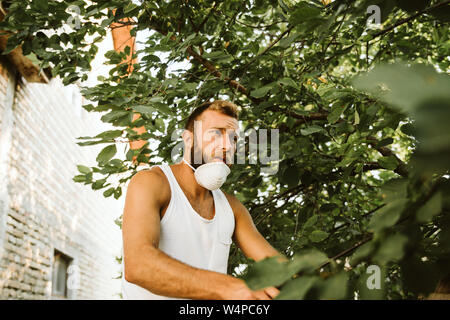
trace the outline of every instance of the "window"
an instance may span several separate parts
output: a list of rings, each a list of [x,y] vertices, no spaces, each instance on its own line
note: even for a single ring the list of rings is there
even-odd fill
[[[73,259],[59,251],[55,249],[54,254],[53,266],[52,283],[52,297],[58,299],[58,298],[63,299],[68,299],[67,278],[67,272],[71,262]]]

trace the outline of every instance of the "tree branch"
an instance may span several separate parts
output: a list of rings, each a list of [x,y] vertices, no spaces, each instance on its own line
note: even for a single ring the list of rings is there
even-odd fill
[[[249,90],[242,85],[238,82],[228,77],[224,77],[223,75],[211,62],[204,58],[193,49],[192,46],[187,46],[186,52],[190,55],[197,61],[205,67],[211,74],[220,79],[222,79],[228,83],[230,87],[234,88],[248,97],[252,101],[259,104],[262,100],[249,96]],[[155,22],[149,25],[152,29],[164,35],[168,35],[167,31],[160,28],[161,24],[157,21],[153,21]],[[169,38],[174,41],[178,41],[175,35],[173,35]],[[150,16],[150,20],[155,20],[151,15]]]
[[[245,95],[251,100],[256,103],[260,103],[260,100],[250,96],[249,93],[248,89],[243,86],[238,82],[228,77],[223,77],[223,74],[210,62],[194,51],[192,47],[190,45],[186,50],[186,52],[190,54],[196,60],[201,64],[212,74],[216,77],[224,80],[228,82],[229,86],[237,90]]]
[[[399,26],[404,24],[431,10],[439,8],[445,5],[450,3],[450,0],[447,0],[440,3],[434,5],[430,7],[426,8],[411,16],[403,19],[388,27],[388,28],[381,31],[375,34],[374,33],[373,39],[393,30]]]
[[[331,261],[335,260],[347,255],[364,244],[371,240],[373,236],[371,235],[368,236],[368,237],[358,242],[350,248],[347,249],[343,251],[331,258],[329,260],[318,267],[317,270],[319,270],[324,267],[331,263]]]
[[[268,51],[277,43],[287,34],[296,26],[294,25],[293,25],[286,30],[280,35],[271,43],[259,54],[253,57],[253,59],[243,66],[242,69],[241,74],[244,74],[248,67],[253,63],[261,56],[263,55]]]
[[[197,33],[202,29],[204,25],[207,21],[209,17],[210,17],[212,12],[216,9],[218,2],[215,2],[213,7],[210,10],[204,19],[200,24],[197,29]]]
[[[369,135],[366,139],[368,140],[370,145],[374,148],[381,154],[386,157],[387,156],[394,156],[399,163],[398,167],[393,171],[400,175],[404,177],[408,177],[409,173],[406,164],[399,159],[395,154],[393,151],[386,147],[376,147],[379,141],[374,137]]]

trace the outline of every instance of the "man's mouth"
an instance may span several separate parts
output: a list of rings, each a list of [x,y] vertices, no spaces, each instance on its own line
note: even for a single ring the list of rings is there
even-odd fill
[[[225,163],[226,163],[227,160],[226,157],[214,157],[213,160],[214,161],[216,162],[221,161]]]

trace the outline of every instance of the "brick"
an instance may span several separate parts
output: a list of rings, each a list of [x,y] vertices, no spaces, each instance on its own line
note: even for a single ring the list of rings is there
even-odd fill
[[[16,280],[12,280],[10,279],[6,281],[6,286],[10,288],[16,289],[20,289],[20,282]]]
[[[26,292],[27,291],[31,291],[31,287],[30,285],[25,283],[21,283],[20,285],[20,289]]]
[[[17,296],[17,292],[16,290],[8,289],[7,292],[7,297],[12,298],[16,298]]]
[[[9,235],[8,237],[8,241],[12,244],[15,245],[16,243],[16,239],[13,235]]]

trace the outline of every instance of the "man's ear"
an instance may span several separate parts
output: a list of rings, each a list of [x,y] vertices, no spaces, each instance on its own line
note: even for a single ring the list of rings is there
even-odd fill
[[[182,134],[182,138],[184,142],[186,150],[187,149],[191,149],[193,145],[193,133],[189,130],[185,129]]]

